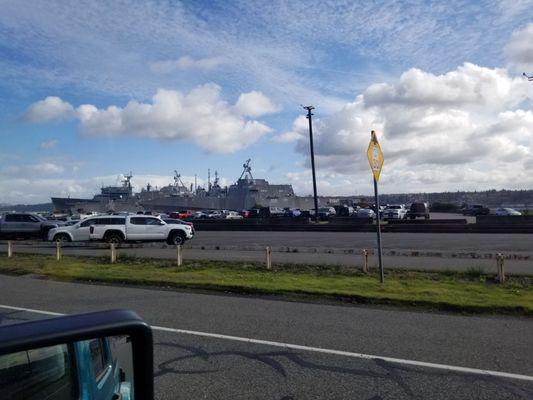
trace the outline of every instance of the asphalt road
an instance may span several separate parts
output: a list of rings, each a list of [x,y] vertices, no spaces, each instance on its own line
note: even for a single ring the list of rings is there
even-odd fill
[[[156,399],[163,399],[397,399],[533,399],[533,380],[461,372],[453,367],[449,370],[433,366],[413,366],[410,360],[533,376],[532,319],[488,316],[462,316],[438,313],[415,312],[395,309],[292,302],[273,298],[264,298],[53,282],[26,277],[0,276],[0,305],[70,313],[116,308],[132,308],[154,326],[155,372]],[[0,324],[12,323],[48,316],[0,307]],[[393,362],[380,359],[365,359],[360,356],[319,352],[316,348],[338,350],[400,359],[404,362]],[[205,337],[206,334],[230,335],[242,338],[274,341],[274,345],[242,342],[233,338]],[[280,343],[310,346],[306,349],[282,348]],[[161,327],[185,330],[190,332],[162,331]]]
[[[264,247],[273,246],[273,263],[326,264],[360,267],[364,262],[360,254],[344,254],[345,250],[352,250],[357,253],[364,249],[374,249],[376,245],[376,235],[372,233],[357,232],[353,233],[341,232],[276,232],[200,231],[186,244],[194,248],[184,250],[184,259],[263,262],[265,256]],[[470,268],[481,268],[488,272],[496,272],[496,260],[490,259],[465,257],[465,253],[494,254],[501,252],[511,257],[505,263],[505,268],[508,273],[524,274],[533,274],[533,235],[525,234],[440,234],[418,233],[384,233],[382,239],[384,252],[397,251],[400,255],[385,255],[384,260],[385,266],[390,268],[436,270],[453,270],[464,271]],[[151,258],[175,258],[174,249],[140,248],[138,249],[121,249],[118,253]],[[84,255],[107,255],[108,250],[65,249],[63,254]],[[445,257],[406,256],[405,252],[442,252]],[[276,248],[286,247],[299,248],[299,252],[277,252]],[[38,251],[51,254],[55,249],[28,249],[28,251]],[[370,256],[370,267],[377,265],[377,257]],[[23,247],[14,242],[15,251],[26,251]],[[0,245],[0,252],[5,253],[6,245]],[[244,251],[235,249],[240,247],[249,249]],[[326,253],[325,249],[332,250],[331,254]],[[316,249],[318,253],[312,252]]]
[[[199,231],[190,243],[196,246],[234,245],[249,246],[281,246],[304,247],[340,248],[372,248],[376,246],[376,234],[372,232],[275,232]],[[499,252],[533,252],[533,234],[465,234],[453,233],[449,234],[441,233],[382,233],[383,249],[428,250]]]

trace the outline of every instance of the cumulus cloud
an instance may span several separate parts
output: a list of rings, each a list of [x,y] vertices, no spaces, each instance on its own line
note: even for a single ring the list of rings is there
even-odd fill
[[[533,23],[530,23],[524,28],[513,33],[509,42],[505,48],[505,52],[510,66],[516,70],[529,72],[533,72]]]
[[[50,149],[55,148],[58,142],[56,141],[58,140],[51,140],[47,141],[41,142],[39,147],[42,149]]]
[[[220,57],[214,57],[195,59],[189,56],[183,56],[175,60],[168,60],[153,62],[149,64],[151,71],[161,74],[167,74],[179,70],[211,70],[217,68],[225,62],[224,58]]]
[[[72,106],[59,98],[53,102],[69,106],[62,109],[71,111],[80,122],[81,131],[88,135],[131,135],[168,140],[184,140],[192,142],[209,152],[222,153],[230,153],[246,147],[254,143],[272,129],[263,123],[246,117],[255,117],[274,112],[276,109],[267,97],[259,92],[242,93],[234,107],[221,99],[219,85],[207,84],[195,88],[188,93],[172,90],[159,89],[148,104],[132,100],[123,107],[113,105],[103,109],[89,104],[81,105],[74,110]],[[41,105],[41,101],[30,106],[28,113]],[[44,119],[32,118],[34,122],[46,121],[53,118],[48,117]],[[64,117],[64,113],[55,113],[56,118]]]
[[[408,106],[463,107],[481,107],[479,108],[510,106],[518,104],[526,97],[529,90],[520,79],[510,79],[506,70],[498,68],[491,69],[475,65],[471,63],[466,63],[455,70],[442,75],[436,75],[414,68],[407,71],[401,75],[398,84],[388,84],[384,83],[372,85],[364,91],[364,99],[367,106],[399,105]]]
[[[51,162],[43,162],[39,163],[24,165],[15,165],[5,166],[0,169],[0,176],[9,177],[39,177],[58,174],[64,172],[64,167],[58,164]]]
[[[74,112],[72,105],[55,96],[49,96],[42,100],[38,101],[30,106],[22,117],[22,120],[28,122],[44,122],[64,119],[73,116]]]
[[[235,105],[235,109],[238,114],[251,117],[255,117],[280,111],[280,108],[276,106],[271,102],[269,98],[264,95],[260,92],[256,91],[252,91],[250,92],[241,94],[238,99],[237,103]]]
[[[369,188],[366,152],[371,130],[377,130],[385,156],[382,179],[387,191],[470,189],[532,184],[533,179],[527,175],[525,165],[531,157],[533,142],[533,113],[520,108],[533,98],[528,83],[519,77],[511,77],[505,69],[486,68],[467,63],[452,71],[438,76],[415,68],[405,72],[396,83],[376,84],[370,86],[352,102],[345,105],[342,110],[327,117],[314,119],[316,166],[325,173],[341,174],[352,182],[364,182],[363,187]],[[296,151],[308,157],[307,125],[303,116],[294,121],[292,130],[277,136],[279,140],[286,137],[296,139]]]

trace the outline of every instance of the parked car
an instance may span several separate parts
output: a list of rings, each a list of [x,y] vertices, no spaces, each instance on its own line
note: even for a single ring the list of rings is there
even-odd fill
[[[463,210],[463,215],[470,215],[474,216],[481,215],[488,215],[490,212],[489,208],[486,207],[482,205],[473,205],[464,209]]]
[[[124,241],[165,241],[171,245],[179,245],[184,244],[186,240],[192,239],[194,234],[190,225],[178,224],[168,224],[156,217],[135,215],[124,216],[124,223],[119,224],[91,225],[89,230],[90,236],[90,240],[104,241],[118,244]]]
[[[336,212],[336,216],[341,217],[347,217],[352,216],[356,214],[356,210],[351,206],[341,205],[339,206],[334,206],[334,208]]]
[[[240,220],[244,219],[242,218],[244,217],[237,212],[235,211],[227,211],[224,213],[225,219]]]
[[[318,215],[319,219],[325,220],[336,215],[336,212],[334,207],[319,207],[318,210]]]
[[[495,215],[500,216],[520,216],[523,214],[522,213],[514,209],[510,208],[499,208],[495,210]]]
[[[362,208],[357,211],[356,216],[358,218],[375,218],[376,214],[375,214],[374,210],[373,210],[369,208]]]
[[[210,210],[207,214],[207,218],[210,219],[224,219],[225,217],[222,211],[218,210]]]
[[[204,219],[213,218],[215,215],[217,211],[218,210],[203,210],[199,211],[196,211],[194,214],[193,218],[196,219]],[[219,214],[217,215],[221,216],[220,211],[218,211]]]
[[[409,210],[406,216],[412,220],[413,220],[419,217],[424,218],[427,220],[431,219],[430,218],[429,207],[427,203],[421,202],[416,202],[412,203]]]
[[[407,210],[403,204],[399,204],[401,205],[388,205],[386,209],[383,212],[383,219],[386,220],[400,220],[405,219],[407,214]]]
[[[174,219],[184,219],[193,218],[194,216],[194,212],[190,210],[181,210],[183,211],[174,212],[170,213],[168,217]]]
[[[302,211],[299,209],[295,209],[287,208],[285,211],[284,216],[290,218],[300,218],[302,214]]]
[[[114,216],[105,216],[91,217],[77,222],[72,225],[68,225],[55,228],[49,230],[47,239],[50,241],[68,242],[77,241],[88,241],[90,238],[90,227],[94,225],[120,225],[125,223],[125,217],[120,215]]]
[[[65,223],[61,221],[50,221],[40,215],[32,213],[6,213],[0,220],[0,237],[39,237],[46,239],[49,230],[63,225]]]
[[[258,208],[253,208],[249,210],[249,218],[267,218],[280,217],[284,216],[285,212],[283,208],[277,207],[262,207]]]
[[[242,210],[241,212],[240,210],[240,215],[244,218],[249,218],[250,214],[251,213],[247,210]]]

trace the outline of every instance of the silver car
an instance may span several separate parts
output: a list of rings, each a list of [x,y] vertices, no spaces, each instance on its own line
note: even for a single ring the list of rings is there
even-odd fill
[[[69,226],[64,226],[52,229],[48,233],[48,241],[54,241],[68,242],[75,241],[89,241],[89,230],[91,225],[95,225],[101,217],[93,217],[91,218],[87,218]]]

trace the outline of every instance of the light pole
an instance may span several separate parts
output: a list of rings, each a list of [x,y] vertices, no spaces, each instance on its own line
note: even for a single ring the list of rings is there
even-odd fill
[[[315,222],[318,222],[318,201],[317,197],[316,176],[315,172],[314,151],[313,141],[312,126],[312,110],[315,108],[312,106],[303,106],[303,108],[307,110],[307,114],[306,118],[309,120],[309,125],[310,147],[311,158],[312,174],[313,182],[314,204],[315,214],[314,216]]]

